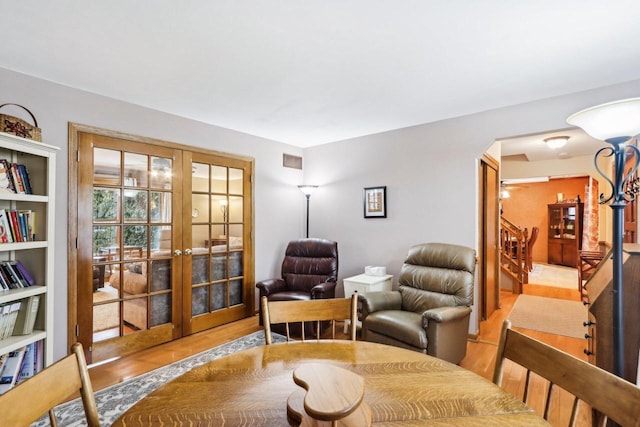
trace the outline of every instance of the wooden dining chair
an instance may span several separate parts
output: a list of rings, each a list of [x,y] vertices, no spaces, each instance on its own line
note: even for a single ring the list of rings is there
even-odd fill
[[[3,420],[11,420],[11,426],[27,426],[38,419],[48,410],[51,426],[56,427],[57,421],[53,408],[57,405],[64,402],[75,393],[80,392],[87,422],[90,427],[99,427],[99,417],[87,366],[81,343],[75,343],[71,348],[72,354],[58,361],[24,382],[17,385],[0,396],[0,413]]]
[[[271,324],[285,324],[287,341],[291,340],[289,324],[311,322],[315,323],[316,333],[316,339],[320,339],[321,323],[330,320],[332,329],[332,339],[335,339],[336,321],[350,320],[350,330],[349,337],[351,341],[356,341],[357,305],[357,292],[349,298],[337,298],[308,300],[268,301],[264,295],[261,299],[262,313],[266,345],[272,344]],[[301,340],[305,341],[304,325],[301,329]]]
[[[598,367],[512,329],[510,320],[504,320],[496,359],[493,382],[501,386],[505,359],[509,359],[527,369],[526,375],[523,400],[526,405],[528,402],[531,371],[548,381],[543,417],[548,420],[551,408],[552,394],[556,386],[562,388],[574,397],[569,426],[575,425],[579,401],[583,401],[604,415],[600,421],[605,426],[607,417],[622,426],[640,426],[640,390],[637,386]]]

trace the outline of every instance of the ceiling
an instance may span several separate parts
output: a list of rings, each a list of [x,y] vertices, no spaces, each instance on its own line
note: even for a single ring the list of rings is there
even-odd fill
[[[0,39],[4,40],[0,67],[131,103],[258,136],[303,147],[381,132],[632,80],[640,78],[640,3],[636,0],[580,0],[512,2],[501,0],[472,1],[308,0],[235,1],[159,0],[46,1],[2,0]]]
[[[506,139],[501,140],[501,159],[503,162],[508,161],[530,161],[528,162],[568,159],[583,156],[589,156],[593,157],[599,149],[608,145],[607,143],[593,138],[580,129],[575,128],[558,131],[541,133],[541,134],[523,136]],[[563,147],[555,149],[549,147],[544,141],[544,139],[556,136],[565,136],[569,137],[566,144]]]

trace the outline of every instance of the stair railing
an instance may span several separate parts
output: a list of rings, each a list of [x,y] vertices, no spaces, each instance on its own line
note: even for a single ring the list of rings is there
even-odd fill
[[[501,216],[500,242],[501,246],[501,263],[502,271],[512,277],[514,283],[513,292],[518,294],[522,293],[522,285],[528,283],[528,270],[527,265],[529,233],[526,228],[522,229],[505,218]]]

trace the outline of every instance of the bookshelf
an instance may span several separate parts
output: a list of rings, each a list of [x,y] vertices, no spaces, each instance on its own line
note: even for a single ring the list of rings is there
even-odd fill
[[[24,300],[35,295],[41,296],[34,328],[30,334],[10,336],[0,341],[0,356],[42,339],[44,352],[43,359],[45,367],[53,362],[53,329],[54,237],[55,225],[54,221],[55,209],[54,202],[56,154],[59,148],[53,146],[0,132],[0,159],[6,159],[10,162],[26,165],[33,194],[14,193],[7,189],[0,189],[0,209],[19,211],[30,211],[35,213],[34,234],[33,240],[8,243],[0,243],[0,262],[17,260],[21,261],[35,280],[35,285],[16,289],[0,290],[0,305]]]

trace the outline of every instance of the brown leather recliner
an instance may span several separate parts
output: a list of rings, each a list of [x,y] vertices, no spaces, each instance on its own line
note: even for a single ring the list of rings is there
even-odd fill
[[[338,255],[337,242],[324,239],[312,238],[306,238],[289,242],[282,265],[281,274],[282,278],[266,280],[256,283],[261,297],[266,296],[269,301],[301,300],[334,298],[338,272]],[[314,336],[313,324],[308,323],[305,328],[305,336]],[[262,324],[262,311],[260,307],[260,324]],[[280,330],[274,327],[275,332]]]
[[[469,321],[473,299],[476,250],[462,246],[440,243],[427,243],[411,247],[400,272],[398,291],[370,292],[359,296],[362,306],[363,340],[401,347],[422,352],[458,364],[466,354]]]

